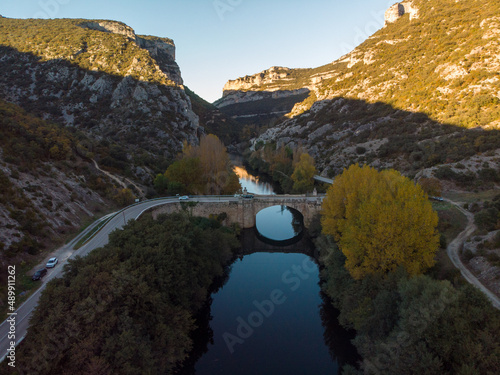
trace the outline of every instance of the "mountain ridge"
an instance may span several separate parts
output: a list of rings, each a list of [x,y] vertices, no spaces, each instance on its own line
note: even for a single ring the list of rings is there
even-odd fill
[[[112,142],[125,151],[124,166],[106,165],[106,160],[97,160],[102,165],[113,169],[150,185],[153,176],[180,152],[184,141],[195,145],[198,141],[198,136],[204,132],[198,117],[192,110],[190,98],[184,90],[180,70],[175,60],[175,46],[172,39],[138,35],[127,25],[114,21],[71,19],[41,20],[25,20],[2,18],[0,22],[0,67],[4,73],[0,79],[0,97],[19,105],[34,115],[70,127],[76,127],[97,142]]]

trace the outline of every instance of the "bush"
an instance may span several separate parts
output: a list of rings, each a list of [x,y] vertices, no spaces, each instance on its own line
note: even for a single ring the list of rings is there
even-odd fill
[[[477,226],[480,230],[492,231],[497,229],[498,224],[499,220],[499,210],[495,207],[491,207],[484,209],[474,215],[474,221]]]

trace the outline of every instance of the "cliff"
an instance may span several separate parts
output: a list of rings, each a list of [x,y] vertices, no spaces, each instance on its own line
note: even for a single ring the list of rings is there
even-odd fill
[[[198,143],[198,134],[204,130],[199,127],[198,116],[192,111],[190,99],[185,93],[179,68],[175,61],[175,45],[171,39],[138,35],[128,26],[116,21],[62,19],[56,20],[21,20],[2,18],[0,22],[0,68],[3,73],[0,79],[0,98],[19,105],[39,117],[78,129],[93,139],[104,144],[113,144],[126,151],[120,166],[110,162],[108,166],[149,184],[157,168],[173,157],[181,150],[183,142]]]
[[[409,175],[433,175],[443,165],[448,165],[456,172],[452,179],[460,186],[485,182],[478,178],[481,168],[472,167],[470,160],[480,154],[488,168],[500,168],[496,155],[500,146],[498,135],[500,112],[500,59],[500,44],[497,39],[500,34],[500,3],[492,0],[480,0],[469,2],[451,2],[447,0],[415,0],[396,4],[388,14],[387,24],[350,53],[323,67],[309,70],[289,71],[289,77],[296,77],[294,84],[310,87],[311,93],[305,101],[296,104],[286,120],[280,122],[253,140],[254,144],[265,142],[293,148],[300,144],[313,154],[323,174],[333,176],[352,163],[368,163],[378,167],[394,167]],[[311,85],[314,74],[319,68],[330,77]],[[400,9],[396,18],[390,16],[395,9]]]

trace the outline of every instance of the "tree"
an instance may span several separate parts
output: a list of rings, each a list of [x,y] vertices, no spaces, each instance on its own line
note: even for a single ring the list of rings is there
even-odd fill
[[[182,189],[177,193],[192,193],[197,194],[202,193],[204,184],[203,177],[203,169],[201,161],[198,157],[185,157],[180,160],[175,162],[169,166],[165,174],[166,179],[171,183],[173,183],[176,187]]]
[[[162,194],[167,192],[168,186],[168,180],[164,174],[158,174],[155,179],[154,178],[153,184],[157,193]]]
[[[420,178],[418,182],[426,193],[431,196],[437,196],[437,197],[441,196],[442,190],[441,182],[438,179],[434,178],[430,178],[422,177],[424,178]]]
[[[114,200],[121,206],[127,206],[133,203],[135,198],[135,197],[130,189],[126,188],[122,189],[120,189],[114,197]]]
[[[312,190],[314,185],[314,181],[313,179],[317,172],[314,164],[314,160],[308,153],[304,153],[300,155],[300,159],[296,165],[292,176],[293,182],[294,180],[293,190],[299,193],[305,193]]]
[[[226,148],[217,136],[211,134],[201,138],[199,147],[185,144],[181,160],[174,163],[166,171],[165,175],[171,183],[175,182],[180,183],[185,187],[185,192],[198,194],[202,193],[211,194],[232,194],[241,189],[238,179],[232,168]]]
[[[363,279],[367,274],[384,273],[394,270],[402,265],[410,275],[420,274],[429,268],[434,264],[434,257],[439,245],[439,236],[436,229],[438,218],[421,187],[394,170],[378,171],[368,166],[353,165],[335,180],[334,184],[329,189],[323,203],[322,224],[324,233],[334,236],[346,258],[346,267],[355,279]]]

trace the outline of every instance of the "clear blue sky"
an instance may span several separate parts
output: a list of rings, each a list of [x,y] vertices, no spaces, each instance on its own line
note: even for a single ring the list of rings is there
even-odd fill
[[[396,0],[313,0],[308,2],[302,0],[119,0],[3,0],[0,4],[0,15],[13,18],[78,18],[119,20],[130,26],[138,33],[174,38],[177,50],[177,61],[180,66],[185,84],[199,95],[211,102],[221,97],[223,86],[227,80],[256,73],[273,66],[285,66],[293,68],[317,67],[333,61],[350,50],[382,26],[384,11]]]

